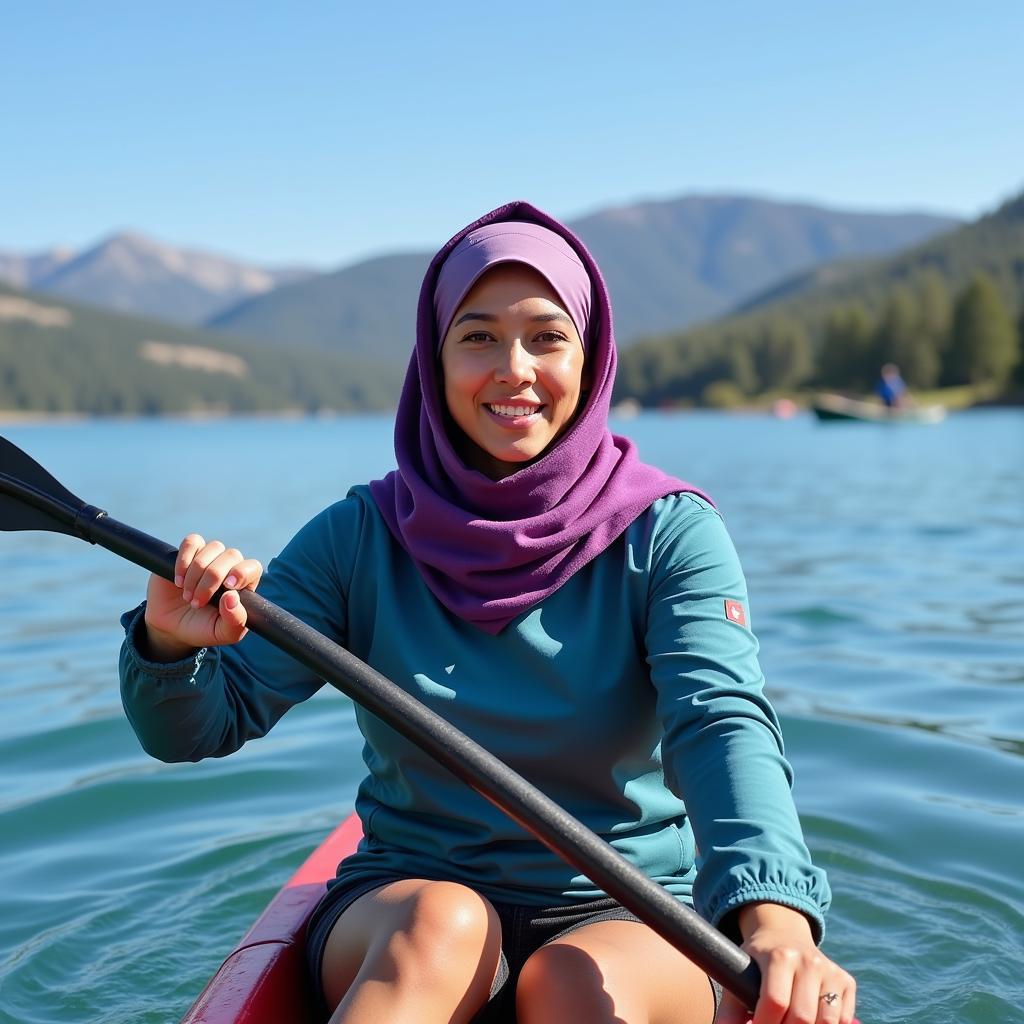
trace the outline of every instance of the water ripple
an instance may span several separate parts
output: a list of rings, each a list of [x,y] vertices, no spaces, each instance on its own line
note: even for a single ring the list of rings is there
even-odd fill
[[[805,418],[785,422],[762,418],[644,415],[627,424],[644,457],[708,489],[717,498],[744,561],[769,689],[783,718],[799,808],[815,860],[827,869],[835,897],[825,948],[859,977],[862,1020],[897,1024],[1024,1024],[1018,967],[1024,960],[1024,889],[1019,862],[1024,843],[1024,567],[1024,415],[1004,411],[952,417],[937,429],[827,431]],[[117,616],[141,598],[146,574],[67,537],[0,535],[0,984],[0,1021],[34,1024],[74,1021],[157,1024],[176,1018],[301,858],[349,808],[363,770],[350,703],[328,691],[290,712],[269,737],[222,761],[167,767],[145,757],[123,717],[116,690]],[[90,501],[158,536],[176,539],[199,525],[267,561],[299,525],[347,489],[390,468],[391,422],[367,418],[352,421],[98,424],[11,429],[8,434]],[[226,489],[181,489],[179,466],[202,465],[211,449],[231,451],[240,476],[251,482],[244,510]]]

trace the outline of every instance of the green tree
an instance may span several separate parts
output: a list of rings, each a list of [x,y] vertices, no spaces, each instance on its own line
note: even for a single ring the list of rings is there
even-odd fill
[[[948,350],[952,323],[952,302],[946,281],[940,273],[933,268],[928,268],[919,277],[915,291],[917,295],[919,316],[919,330],[930,342],[933,349],[941,354]]]
[[[921,329],[921,309],[915,296],[906,286],[898,286],[891,291],[881,317],[876,335],[875,353],[877,362],[875,373],[882,363],[892,362],[898,365],[905,380],[913,387],[933,387],[939,375],[940,365],[939,355]]]
[[[810,378],[814,369],[811,341],[806,327],[800,322],[789,316],[780,315],[772,317],[765,327],[754,348],[754,364],[763,389],[777,388],[784,389],[797,387]]]
[[[830,387],[858,390],[869,386],[878,370],[873,347],[874,325],[863,304],[857,303],[833,309],[826,321],[822,343],[819,353],[816,377],[821,384]]]
[[[660,345],[652,348],[647,354],[642,364],[643,379],[648,399],[659,405],[670,399],[675,389],[675,384],[684,374],[683,367],[685,354],[679,345]]]
[[[1022,305],[1017,324],[1017,349],[1018,359],[1015,377],[1015,382],[1024,386],[1024,305]]]
[[[1020,357],[1017,333],[995,285],[985,273],[978,273],[957,299],[954,308],[951,342],[944,368],[944,378],[950,384],[992,382],[1004,384]]]
[[[749,342],[743,337],[729,337],[726,350],[728,354],[729,376],[739,390],[746,395],[753,395],[759,390],[760,386],[754,358]]]

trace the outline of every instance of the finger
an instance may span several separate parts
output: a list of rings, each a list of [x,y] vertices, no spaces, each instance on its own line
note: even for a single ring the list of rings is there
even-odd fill
[[[762,983],[758,1002],[752,1019],[754,1024],[781,1024],[785,1017],[791,1002],[797,961],[799,957],[795,950],[779,947],[771,952],[767,958],[759,958],[762,974]],[[809,1019],[813,1020],[817,1010]]]
[[[847,975],[845,979],[846,985],[843,992],[842,1005],[839,1017],[840,1024],[855,1024],[856,1020],[856,982],[852,976]]]
[[[823,975],[826,962],[824,957],[819,954],[802,962],[794,977],[792,987],[788,1011],[784,1019],[785,1024],[812,1024],[816,1021],[827,1021],[832,1024],[837,1020],[840,1007],[837,997],[831,1004],[821,998],[828,989],[823,983]]]
[[[262,575],[263,569],[262,563],[254,559],[245,559],[234,566],[224,581],[224,586],[229,589],[234,589],[238,590],[245,589],[255,590]]]
[[[229,548],[217,555],[206,567],[193,589],[192,603],[193,607],[201,607],[209,601],[225,582],[225,578],[231,573],[236,565],[243,561],[241,554],[237,549]]]
[[[175,563],[174,582],[179,588],[183,586],[185,574],[196,552],[206,544],[204,538],[200,535],[193,533],[186,536],[180,544]]]
[[[225,550],[225,546],[219,541],[212,541],[207,543],[195,553],[185,574],[183,584],[182,596],[185,601],[191,602],[194,596],[194,592],[207,567],[211,563]]]
[[[226,592],[221,596],[218,607],[219,615],[215,623],[215,633],[218,644],[229,644],[237,642],[245,636],[248,631],[246,627],[246,612],[236,591],[232,590]]]
[[[818,1019],[823,1024],[839,1024],[843,1007],[843,990],[841,986],[837,986],[833,978],[824,982],[821,987],[818,1002],[819,1002]]]
[[[823,1024],[850,1024],[854,1015],[856,999],[856,984],[852,976],[824,958],[818,994],[818,1020]]]

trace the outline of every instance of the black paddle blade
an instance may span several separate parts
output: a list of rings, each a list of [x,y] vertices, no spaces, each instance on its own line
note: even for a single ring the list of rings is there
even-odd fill
[[[28,455],[5,438],[0,435],[0,530],[11,531],[39,530],[79,536],[74,526],[78,514],[87,504],[69,491]]]

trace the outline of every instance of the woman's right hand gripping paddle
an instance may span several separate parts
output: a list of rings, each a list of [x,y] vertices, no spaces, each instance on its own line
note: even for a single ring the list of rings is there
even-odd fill
[[[145,615],[148,655],[159,661],[174,661],[186,657],[196,649],[235,643],[246,635],[246,613],[237,593],[243,589],[255,590],[264,569],[259,561],[244,558],[236,548],[228,548],[220,541],[206,541],[199,534],[190,534],[181,542],[175,565],[175,579],[172,583],[155,574],[150,577]],[[211,599],[222,586],[226,589],[216,604],[211,604]]]

